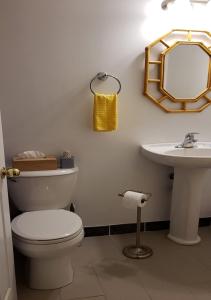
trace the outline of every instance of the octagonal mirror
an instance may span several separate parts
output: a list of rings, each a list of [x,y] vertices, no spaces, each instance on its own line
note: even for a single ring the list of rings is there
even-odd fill
[[[146,48],[145,71],[145,95],[149,97],[153,102],[167,112],[197,112],[201,111],[211,104],[211,86],[210,82],[211,74],[211,66],[210,62],[211,54],[211,37],[210,32],[194,30],[173,30],[169,33],[168,33],[151,44]]]
[[[208,77],[209,79],[209,66],[210,56],[205,47],[198,43],[192,43],[178,42],[173,46],[162,54],[162,59],[163,77],[161,81],[161,86],[163,93],[167,94],[171,97],[182,101],[185,99],[195,100],[205,92],[206,92],[209,86]]]

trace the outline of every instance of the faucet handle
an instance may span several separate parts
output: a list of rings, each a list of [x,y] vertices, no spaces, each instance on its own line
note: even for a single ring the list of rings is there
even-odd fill
[[[190,132],[186,134],[186,137],[190,137],[194,138],[194,135],[199,134],[198,132]]]
[[[191,140],[191,142],[196,143],[197,141],[197,139],[195,139],[195,135],[200,133],[196,132],[190,132],[186,134],[186,138]]]
[[[190,132],[186,134],[183,143],[175,146],[177,148],[192,148],[194,147],[194,143],[198,142],[197,141],[197,138],[196,140],[194,135],[196,134],[200,134],[197,132]]]

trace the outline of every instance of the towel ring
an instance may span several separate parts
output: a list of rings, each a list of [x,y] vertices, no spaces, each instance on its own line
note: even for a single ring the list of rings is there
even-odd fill
[[[103,72],[99,72],[90,82],[90,88],[91,92],[95,95],[95,92],[92,87],[93,82],[97,79],[103,81],[107,80],[109,76],[110,77],[114,79],[118,82],[119,86],[119,88],[117,92],[117,94],[119,94],[121,90],[121,84],[120,80],[116,77],[112,75],[108,75],[107,73]]]

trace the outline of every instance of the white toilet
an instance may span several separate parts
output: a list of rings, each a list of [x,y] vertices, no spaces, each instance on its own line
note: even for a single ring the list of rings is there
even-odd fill
[[[27,257],[27,273],[28,283],[31,288],[38,289],[55,289],[66,285],[72,282],[73,278],[73,271],[70,258],[70,251],[72,247],[78,245],[82,240],[84,236],[84,232],[81,218],[76,214],[65,209],[71,205],[71,198],[77,178],[78,168],[62,169],[44,171],[24,171],[13,181],[8,182],[10,196],[15,205],[20,211],[24,212],[13,219],[12,223],[13,239],[15,247],[24,255]]]

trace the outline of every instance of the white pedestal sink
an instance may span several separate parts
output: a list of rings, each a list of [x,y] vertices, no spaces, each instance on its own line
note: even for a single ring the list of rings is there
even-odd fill
[[[203,184],[208,170],[211,166],[211,143],[197,143],[197,146],[193,148],[174,148],[178,144],[170,143],[165,143],[161,144],[154,144],[142,145],[142,151],[145,156],[154,162],[174,167],[174,181],[171,207],[170,226],[170,231],[167,237],[176,242],[185,245],[192,245],[200,242],[200,238],[198,234],[198,228],[200,209],[201,196],[203,188]]]

